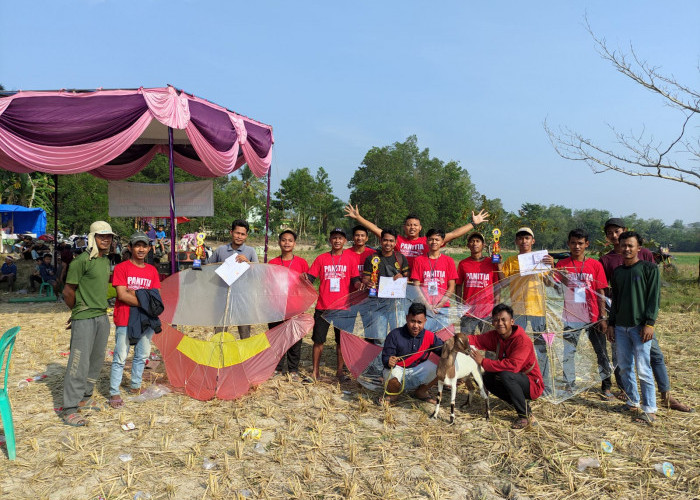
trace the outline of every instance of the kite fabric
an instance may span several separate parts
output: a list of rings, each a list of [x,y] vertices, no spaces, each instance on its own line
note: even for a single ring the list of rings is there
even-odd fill
[[[0,98],[0,164],[3,169],[21,173],[36,171],[52,174],[70,174],[84,172],[109,180],[125,179],[141,171],[157,153],[168,154],[168,130],[173,129],[173,160],[180,168],[198,177],[218,177],[228,175],[246,163],[257,178],[266,175],[270,167],[273,138],[271,127],[169,86],[164,88],[144,88],[123,90],[69,91],[20,91]]]
[[[598,359],[586,332],[598,323],[597,302],[605,302],[604,296],[577,280],[574,274],[559,269],[526,276],[512,276],[480,291],[463,302],[456,296],[449,296],[449,306],[436,311],[426,304],[428,315],[425,329],[435,331],[444,341],[457,331],[469,334],[476,333],[476,325],[481,332],[490,329],[490,312],[497,303],[504,303],[513,307],[515,323],[522,325],[533,341],[548,392],[542,398],[553,403],[559,403],[597,384],[612,371],[612,366],[599,366]],[[382,388],[381,345],[389,330],[405,325],[407,309],[412,302],[426,303],[425,295],[416,286],[408,286],[405,299],[383,299],[368,297],[367,292],[354,292],[338,302],[350,304],[346,310],[327,310],[323,317],[341,330],[341,345],[345,362],[353,376],[364,386],[374,390]],[[463,318],[473,320],[465,322],[465,329],[461,327]],[[593,331],[590,335],[604,335]],[[493,357],[496,353],[486,353]]]
[[[254,264],[229,287],[215,271],[221,263],[202,266],[202,270],[187,269],[165,279],[161,286],[161,293],[165,307],[161,320],[168,323],[193,326],[225,326],[262,324],[281,321],[305,312],[313,304],[317,297],[317,293],[313,286],[297,272],[281,266],[262,264]]]
[[[426,329],[433,331],[444,341],[454,335],[455,325],[459,325],[460,318],[464,313],[464,309],[457,296],[449,295],[449,306],[435,311],[427,303],[425,296],[417,286],[407,286],[405,298],[383,298],[369,297],[367,291],[358,291],[338,300],[338,304],[347,304],[347,309],[330,309],[323,314],[324,319],[341,329],[341,347],[345,364],[360,384],[371,390],[383,389],[381,354],[383,342],[389,331],[406,324],[406,315],[411,303],[420,302],[426,305],[427,314]],[[437,364],[440,359],[432,354],[428,361]]]
[[[170,207],[170,195],[169,184],[156,184],[115,181],[108,183],[109,215],[113,217],[142,217],[146,214],[153,216],[169,213]],[[204,181],[184,182],[174,184],[176,215],[192,217],[214,216],[213,185],[212,179]]]
[[[161,285],[161,295],[165,309],[160,317],[163,323],[163,332],[152,338],[161,353],[170,384],[183,388],[188,395],[198,400],[238,398],[270,377],[282,357],[290,347],[303,338],[313,328],[313,317],[304,313],[318,297],[312,285],[297,272],[284,267],[264,264],[253,264],[229,287],[215,271],[219,265],[204,265],[201,270],[186,270],[167,277]],[[229,332],[227,326],[257,324],[281,323],[267,331],[245,339],[238,339]],[[214,327],[214,334],[206,339],[190,337],[179,329],[184,326]]]
[[[590,336],[604,336],[593,328],[598,322],[598,303],[607,304],[605,296],[577,279],[577,275],[559,268],[536,274],[523,276],[513,275],[484,289],[467,299],[464,305],[466,314],[490,329],[489,318],[476,318],[471,314],[475,311],[481,311],[498,303],[504,303],[513,307],[515,323],[523,327],[532,340],[545,384],[545,393],[541,398],[556,404],[564,401],[600,383],[602,378],[612,373],[612,366],[600,366],[587,330],[592,330]]]
[[[171,326],[165,324],[162,333],[154,336],[153,340],[161,353],[169,381],[174,387],[184,388],[186,395],[199,400],[207,400],[215,398],[227,400],[241,397],[254,387],[264,382],[272,376],[280,359],[292,345],[304,337],[313,327],[314,322],[313,317],[307,314],[300,314],[265,332],[240,341],[228,332],[216,333],[209,341],[189,337]]]

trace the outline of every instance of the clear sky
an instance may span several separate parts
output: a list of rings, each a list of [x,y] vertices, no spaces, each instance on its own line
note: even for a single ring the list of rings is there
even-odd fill
[[[593,29],[613,47],[627,49],[631,42],[638,54],[691,87],[698,89],[700,57],[700,4],[697,0],[660,2],[563,1],[526,2],[323,1],[103,1],[93,0],[13,2],[0,0],[0,82],[8,89],[109,88],[157,87],[171,84],[273,126],[276,141],[272,169],[273,190],[292,168],[323,166],[330,174],[336,195],[347,201],[349,180],[370,147],[389,145],[416,133],[420,146],[444,161],[455,160],[468,170],[478,190],[490,198],[501,197],[507,210],[516,210],[525,202],[562,205],[572,208],[605,208],[617,215],[635,213],[644,218],[657,217],[669,224],[675,220],[700,221],[700,196],[696,188],[660,180],[632,178],[613,173],[594,175],[586,165],[557,157],[542,126],[545,119],[554,127],[563,125],[606,143],[613,139],[608,123],[623,131],[640,132],[645,129],[661,140],[678,130],[680,114],[618,73],[598,55],[584,24],[586,14]],[[696,118],[691,127],[696,138],[700,124]]]

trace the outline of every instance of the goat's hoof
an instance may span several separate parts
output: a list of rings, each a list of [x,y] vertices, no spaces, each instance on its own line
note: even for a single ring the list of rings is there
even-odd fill
[[[451,417],[449,421],[449,425],[453,425],[455,421],[455,418],[453,417]]]
[[[438,413],[433,413],[430,418],[433,419],[437,419],[438,415]]]

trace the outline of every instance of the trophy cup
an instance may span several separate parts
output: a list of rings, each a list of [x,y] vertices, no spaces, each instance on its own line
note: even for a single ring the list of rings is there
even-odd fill
[[[193,261],[192,270],[201,270],[201,262],[204,257],[206,253],[204,242],[206,235],[205,233],[197,233],[196,237],[197,241],[197,245],[195,251],[195,257],[196,257]]]
[[[501,262],[500,247],[499,238],[500,240],[501,233],[500,229],[494,227],[492,233],[494,240],[494,244],[492,254],[492,262],[497,264]]]
[[[370,278],[372,285],[369,291],[369,297],[377,297],[378,293],[377,286],[378,288],[378,269],[380,261],[380,257],[376,255],[370,260],[372,267],[372,272]]]

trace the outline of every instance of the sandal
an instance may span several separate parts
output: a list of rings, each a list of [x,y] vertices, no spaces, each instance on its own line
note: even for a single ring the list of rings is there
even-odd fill
[[[626,404],[619,405],[616,409],[618,412],[623,413],[635,414],[641,412],[640,408],[635,406],[631,406],[625,403]]]
[[[603,400],[606,401],[614,401],[616,400],[616,396],[609,390],[604,390],[606,391],[602,391],[600,395]]]
[[[78,410],[102,411],[101,405],[93,398],[91,396],[89,399],[80,401],[78,404]]]
[[[141,394],[142,392],[141,388],[130,388],[129,391],[130,394],[136,396]]]
[[[71,426],[77,427],[86,426],[87,420],[81,415],[76,412],[64,415],[63,420],[64,424]]]
[[[346,375],[344,374],[339,374],[341,375],[337,375],[336,377],[339,383],[346,383],[351,381],[352,379]]]
[[[111,408],[116,409],[123,407],[124,403],[120,395],[112,395],[114,396],[110,396],[109,403],[111,407]]]
[[[638,423],[644,423],[650,426],[654,425],[656,418],[656,414],[652,413],[641,412],[641,413],[633,418],[633,422]]]

